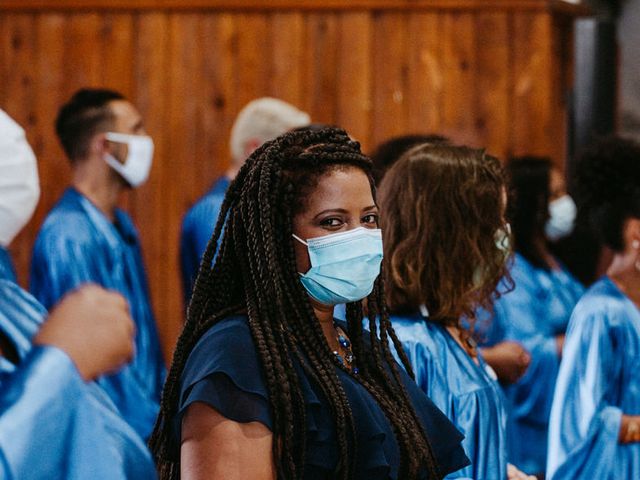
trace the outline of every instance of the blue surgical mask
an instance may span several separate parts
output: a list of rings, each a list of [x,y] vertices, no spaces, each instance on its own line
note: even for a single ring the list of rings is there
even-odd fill
[[[367,297],[373,289],[374,283],[380,272],[380,266],[383,256],[381,230],[360,227],[347,231],[310,239],[305,241],[294,235],[295,239],[307,246],[311,265],[309,271],[300,275],[301,281],[310,296],[322,304],[335,305],[357,301]]]
[[[577,208],[571,196],[565,195],[549,203],[549,218],[545,226],[545,231],[547,238],[551,241],[557,241],[571,234],[573,230],[577,213]]]

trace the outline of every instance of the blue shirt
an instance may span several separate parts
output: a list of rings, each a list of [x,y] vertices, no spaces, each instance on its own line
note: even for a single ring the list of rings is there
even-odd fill
[[[188,304],[201,260],[207,245],[214,232],[225,195],[231,181],[228,177],[224,176],[218,179],[207,193],[195,203],[185,216],[183,221],[180,248],[180,254],[182,274],[183,291],[186,305]]]
[[[570,319],[554,395],[549,428],[549,451],[546,477],[551,480],[612,480],[640,478],[640,443],[621,445],[618,439],[622,414],[640,415],[640,312],[634,303],[608,278],[604,277],[593,285],[578,303]]]
[[[38,302],[12,282],[0,280],[0,331],[13,346],[19,358],[18,364],[14,365],[5,356],[0,358],[0,478],[10,480],[49,479],[53,476],[67,480],[104,479],[154,479],[156,475],[150,453],[141,439],[119,415],[109,398],[94,383],[85,384],[70,358],[62,351],[50,346],[31,346],[31,339],[39,327],[46,312]]]
[[[10,255],[7,249],[1,246],[0,247],[0,279],[4,279],[16,282],[16,275],[13,263]]]
[[[447,416],[464,435],[463,447],[471,462],[470,466],[449,475],[445,478],[470,478],[478,480],[507,479],[507,458],[506,413],[500,388],[480,356],[478,365],[449,333],[445,327],[429,321],[417,314],[412,316],[391,316],[392,325],[402,343],[414,371],[416,383]]]
[[[149,298],[146,275],[143,265],[137,233],[130,218],[122,210],[116,210],[114,223],[110,221],[94,204],[74,189],[68,189],[46,218],[35,242],[31,268],[31,289],[33,294],[46,308],[50,308],[62,298],[66,293],[84,283],[91,282],[119,292],[128,300],[130,311],[136,325],[136,352],[133,362],[116,374],[102,378],[97,381],[112,399],[126,420],[145,438],[150,435],[157,415],[165,371],[156,325]]]
[[[566,269],[550,270],[535,267],[520,254],[516,254],[510,270],[515,286],[513,290],[505,294],[496,301],[493,320],[484,339],[489,345],[508,340],[520,342],[531,354],[531,363],[519,382],[504,387],[508,413],[509,461],[530,475],[544,472],[546,465],[548,425],[554,386],[560,363],[556,337],[565,333],[573,309],[584,292],[584,288]],[[479,330],[486,326],[479,322]]]
[[[257,421],[272,429],[272,419],[269,403],[269,394],[246,316],[233,316],[215,324],[200,339],[190,354],[181,378],[181,391],[178,416],[173,420],[174,445],[180,445],[182,416],[193,402],[207,403],[225,417],[241,423]],[[362,385],[350,375],[336,367],[336,374],[341,382],[352,410],[357,438],[355,452],[356,480],[397,479],[399,464],[399,451],[391,425],[378,404]],[[305,473],[305,479],[330,478],[337,465],[338,455],[333,417],[321,390],[298,363],[294,361],[305,403],[307,427]],[[429,438],[441,472],[448,473],[467,465],[468,461],[460,445],[462,436],[446,418],[416,386],[401,368],[405,386],[424,429]]]

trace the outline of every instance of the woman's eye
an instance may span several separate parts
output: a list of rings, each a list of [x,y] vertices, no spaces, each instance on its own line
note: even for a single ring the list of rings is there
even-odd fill
[[[332,227],[336,227],[341,226],[342,222],[339,218],[334,217],[332,217],[322,220],[321,225],[324,226]]]
[[[376,225],[378,224],[378,215],[376,214],[369,214],[365,216],[364,216],[362,220],[364,223]]]

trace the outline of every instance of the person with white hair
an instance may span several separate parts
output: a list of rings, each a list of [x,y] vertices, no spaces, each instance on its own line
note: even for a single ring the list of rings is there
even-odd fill
[[[185,305],[188,305],[194,281],[197,274],[202,256],[213,233],[225,193],[230,183],[235,177],[247,158],[264,143],[294,129],[309,126],[311,122],[309,115],[290,104],[276,98],[262,97],[249,102],[238,114],[231,131],[230,143],[231,163],[224,175],[217,179],[209,191],[194,204],[184,217],[182,228],[180,252]]]
[[[94,285],[84,285],[64,297],[48,314],[45,308],[32,296],[17,285],[14,277],[6,274],[11,266],[6,248],[30,219],[38,202],[40,189],[35,155],[26,140],[24,130],[0,109],[0,239],[6,270],[0,272],[0,478],[8,480],[62,478],[73,480],[92,478],[152,479],[156,477],[154,465],[145,443],[123,419],[110,399],[93,380],[106,373],[120,368],[133,356],[135,327],[123,296]]]

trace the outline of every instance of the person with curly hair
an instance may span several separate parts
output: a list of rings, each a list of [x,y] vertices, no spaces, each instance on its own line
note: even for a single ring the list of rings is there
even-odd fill
[[[613,252],[613,259],[605,275],[591,287],[578,303],[572,314],[564,342],[563,355],[557,379],[550,417],[547,470],[547,478],[554,480],[607,479],[634,479],[640,477],[640,341],[640,145],[630,140],[612,137],[599,141],[584,153],[579,161],[575,180],[576,200],[580,214],[584,216],[603,245]]]
[[[485,331],[478,327],[477,336],[486,353],[485,346],[508,341],[520,342],[530,353],[531,361],[523,376],[515,382],[501,382],[507,400],[508,414],[509,460],[527,472],[542,476],[546,467],[548,424],[554,388],[560,362],[565,332],[573,309],[584,292],[584,288],[550,251],[550,243],[571,232],[575,220],[576,208],[572,199],[566,192],[564,180],[559,170],[553,168],[549,159],[536,157],[512,158],[506,165],[511,198],[508,207],[508,217],[513,234],[514,259],[509,271],[515,286],[513,290],[501,296],[495,303],[492,318]],[[518,441],[525,438],[527,442]]]
[[[389,321],[380,271],[382,247],[370,160],[361,153],[359,144],[338,128],[290,132],[261,146],[251,155],[229,187],[197,276],[185,326],[178,342],[151,444],[163,479],[382,479],[437,479],[469,464],[461,445],[462,436],[411,379],[411,368]],[[348,303],[346,323],[334,320],[334,305]],[[404,370],[393,360],[392,348],[399,351]],[[365,297],[370,331],[363,330]]]
[[[506,413],[495,374],[483,359],[473,338],[475,312],[480,308],[490,309],[497,285],[507,273],[506,260],[509,254],[509,230],[505,219],[506,195],[504,173],[499,161],[480,150],[448,144],[424,144],[409,150],[386,173],[379,190],[384,249],[383,274],[392,323],[409,359],[418,385],[466,436],[463,444],[472,464],[446,478],[501,479],[527,477],[514,467],[507,464]]]

